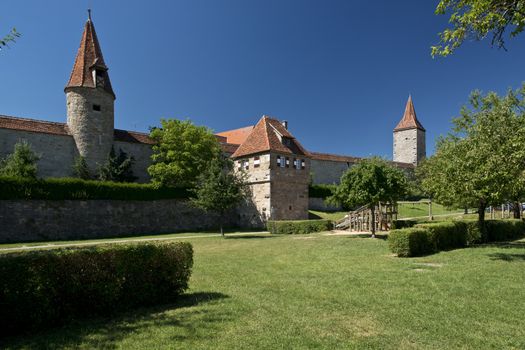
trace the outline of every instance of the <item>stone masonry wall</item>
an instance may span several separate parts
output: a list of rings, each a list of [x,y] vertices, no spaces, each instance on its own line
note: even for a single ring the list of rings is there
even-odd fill
[[[312,179],[312,184],[339,184],[341,177],[346,170],[354,164],[347,162],[333,161],[323,160],[319,160],[311,159],[311,169],[310,171]]]
[[[133,174],[138,177],[137,182],[141,182],[144,183],[149,182],[150,178],[147,169],[151,163],[152,146],[148,144],[133,143],[116,141],[114,144],[115,151],[118,152],[120,148],[129,155],[134,157]]]
[[[80,154],[85,158],[89,168],[93,171],[97,169],[106,159],[114,140],[114,97],[110,94],[101,89],[93,89],[81,87],[75,88],[69,87],[66,92],[67,106],[67,124],[71,133],[73,136]],[[92,108],[94,104],[100,106],[100,111],[96,111]]]
[[[277,155],[272,153],[271,158],[271,220],[304,220],[308,219],[308,208],[309,204],[308,197],[308,189],[310,169],[310,159],[298,156],[297,158],[305,160],[305,169],[297,169],[293,167],[293,156],[286,155],[290,161],[290,166],[282,168],[277,166]]]
[[[426,155],[425,132],[418,129],[409,129],[407,130],[395,131],[393,137],[393,160],[396,162],[400,162],[416,164],[420,162]]]
[[[32,148],[41,158],[38,163],[38,177],[67,177],[73,175],[72,167],[78,154],[73,137],[65,135],[59,135],[21,131],[8,129],[0,129],[0,158],[3,158],[12,153],[17,142],[21,140],[25,140],[30,144]]]
[[[186,200],[128,201],[102,200],[80,201],[72,200],[58,201],[36,200],[0,200],[0,243],[11,242],[76,239],[99,238],[138,235],[169,233],[180,231],[191,231],[209,229],[216,229],[218,220],[216,216],[204,213],[188,205]],[[235,215],[229,215],[225,224],[231,226],[237,225]]]

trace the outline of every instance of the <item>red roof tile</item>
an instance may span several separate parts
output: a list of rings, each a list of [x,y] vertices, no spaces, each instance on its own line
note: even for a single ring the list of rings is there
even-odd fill
[[[227,131],[226,131],[215,134],[226,138],[228,143],[235,144],[239,145],[243,143],[253,130],[254,126],[249,126],[241,128]]]
[[[97,85],[115,97],[111,84],[100,46],[98,40],[91,18],[89,18],[85,25],[84,30],[73,68],[71,74],[70,78],[66,86],[66,89],[70,87],[87,87],[94,88],[96,87],[92,73],[93,68],[99,68],[103,73],[102,82]]]
[[[231,157],[240,157],[253,154],[270,151],[288,154],[308,155],[308,153],[301,145],[278,120],[271,118],[267,116],[263,116],[253,129],[246,139],[239,147]]]
[[[394,130],[395,131],[410,129],[414,129],[416,128],[425,131],[425,130],[417,118],[414,106],[412,100],[411,96],[409,96],[403,117]]]
[[[239,145],[235,144],[227,143],[221,143],[220,145],[223,152],[228,154],[231,155],[238,149]]]
[[[318,160],[335,161],[342,162],[357,163],[357,162],[363,158],[361,158],[349,156],[340,155],[324,153],[314,152],[310,152],[312,161],[313,160]]]
[[[67,124],[63,123],[38,120],[0,115],[0,129],[9,129],[23,131],[58,135],[71,136]],[[114,137],[115,141],[129,142],[133,143],[154,144],[154,141],[145,133],[115,129],[114,132]]]

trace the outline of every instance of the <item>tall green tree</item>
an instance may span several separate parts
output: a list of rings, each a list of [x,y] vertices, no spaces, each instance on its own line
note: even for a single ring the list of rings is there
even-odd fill
[[[92,179],[93,177],[88,167],[86,160],[83,156],[80,156],[76,158],[72,167],[73,172],[74,176],[75,176],[81,179],[88,180]]]
[[[136,181],[137,177],[133,175],[132,167],[134,163],[134,158],[131,156],[129,156],[120,148],[118,156],[115,151],[114,147],[112,147],[106,161],[99,169],[99,179],[102,181],[127,182],[131,182]]]
[[[238,205],[247,195],[247,189],[245,179],[245,175],[242,171],[234,172],[232,160],[221,156],[212,160],[209,164],[197,178],[197,185],[194,191],[194,196],[191,200],[193,205],[208,212],[213,212],[217,213],[219,217],[220,233],[224,237],[223,225],[226,213],[230,210]]]
[[[25,140],[21,140],[15,144],[13,153],[8,156],[4,159],[0,161],[0,176],[16,177],[21,178],[29,178],[36,179],[37,175],[37,163],[40,158],[32,149],[30,144]]]
[[[453,120],[454,128],[448,135],[439,139],[436,146],[435,154],[424,162],[417,170],[424,190],[442,204],[452,206],[476,206],[478,210],[478,221],[481,229],[484,229],[485,209],[491,205],[497,205],[521,195],[525,165],[525,87],[516,91],[509,90],[507,94],[501,97],[493,92],[483,95],[477,91],[471,95],[470,106],[462,109],[460,117]]]
[[[371,211],[372,217],[372,237],[375,237],[375,207],[380,202],[389,202],[394,204],[407,193],[408,186],[405,174],[400,169],[396,168],[381,158],[374,157],[367,159],[361,160],[358,164],[350,168],[342,175],[341,180],[331,200],[342,204],[347,207],[368,206]]]
[[[150,133],[150,137],[157,143],[153,146],[152,165],[147,168],[154,184],[160,185],[182,187],[190,187],[195,186],[198,175],[202,173],[211,161],[218,158],[221,152],[220,145],[209,128],[201,126],[195,126],[190,120],[162,119],[160,128],[153,128]]]
[[[448,56],[461,46],[465,40],[475,39],[480,40],[492,34],[492,45],[501,48],[505,48],[505,34],[509,29],[510,33],[510,37],[514,37],[523,31],[525,24],[525,0],[441,0],[436,9],[436,14],[440,15],[451,13],[449,21],[452,26],[439,33],[440,39],[440,44],[431,48],[432,56]]]

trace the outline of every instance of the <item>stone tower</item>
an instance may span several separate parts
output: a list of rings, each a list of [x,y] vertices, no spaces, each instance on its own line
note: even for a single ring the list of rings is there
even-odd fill
[[[115,95],[112,89],[108,73],[108,68],[104,61],[93,23],[89,14],[84,30],[71,75],[65,89],[67,104],[67,125],[74,138],[79,154],[85,158],[89,168],[93,170],[104,162],[113,144],[114,136],[114,105]]]
[[[411,96],[409,96],[403,117],[396,127],[393,132],[393,158],[394,162],[411,163],[415,165],[421,162],[422,159],[426,157],[426,132],[421,123],[418,121]]]

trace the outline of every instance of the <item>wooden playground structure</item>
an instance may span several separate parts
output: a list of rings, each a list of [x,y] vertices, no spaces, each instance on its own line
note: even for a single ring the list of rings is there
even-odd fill
[[[373,231],[377,232],[382,231],[389,231],[392,227],[393,220],[397,220],[397,205],[389,203],[383,203],[379,202],[374,208],[375,224],[375,230],[372,230],[372,211],[370,206],[364,206],[348,213],[345,217],[334,224],[335,229],[362,232],[369,232]]]

